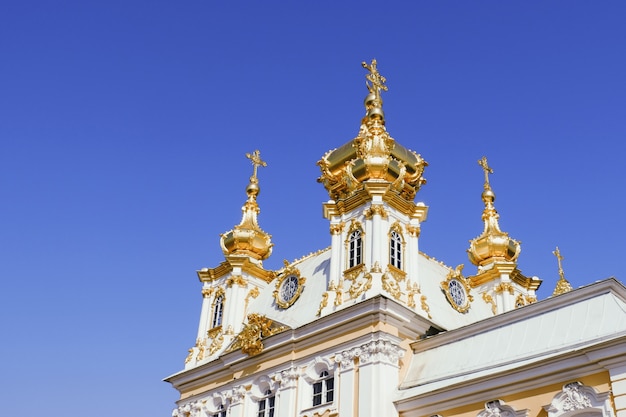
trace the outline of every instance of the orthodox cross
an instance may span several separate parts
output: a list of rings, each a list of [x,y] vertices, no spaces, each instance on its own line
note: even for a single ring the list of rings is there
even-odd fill
[[[562,261],[564,258],[561,254],[559,249],[557,245],[555,252],[554,250],[553,253],[556,257],[558,262],[558,266],[559,274],[560,278],[564,280],[564,272],[562,266]]]
[[[488,164],[486,156],[483,156],[482,159],[478,160],[478,164],[483,168],[485,177],[485,188],[489,188],[489,174],[493,174],[493,170],[492,168],[488,166]]]
[[[362,62],[362,66],[370,72],[366,76],[366,80],[370,81],[371,85],[366,82],[367,87],[369,92],[375,94],[377,98],[380,98],[380,90],[388,91],[388,87],[384,83],[386,82],[386,78],[379,73],[377,69],[377,62],[374,58],[369,66],[366,62]]]
[[[257,175],[257,170],[259,166],[266,167],[267,165],[260,157],[260,152],[259,150],[255,150],[252,154],[248,153],[246,153],[246,157],[251,160],[254,168],[253,169],[253,176],[250,178],[254,178],[256,181]]]

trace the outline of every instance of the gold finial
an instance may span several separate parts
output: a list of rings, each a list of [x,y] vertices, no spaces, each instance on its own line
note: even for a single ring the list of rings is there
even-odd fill
[[[484,188],[486,189],[490,188],[489,179],[489,174],[493,174],[493,170],[488,164],[488,162],[486,156],[483,156],[479,161],[478,159],[478,164],[482,167],[484,171],[485,179]]]
[[[556,250],[552,252],[555,256],[557,258],[558,264],[559,279],[552,295],[559,295],[572,290],[573,289],[570,283],[566,280],[564,275],[564,271],[562,267],[562,261],[564,258],[561,254],[559,249],[557,245]]]
[[[272,251],[271,235],[267,234],[259,227],[257,217],[260,212],[256,199],[260,191],[257,176],[257,170],[259,166],[268,166],[265,162],[261,160],[259,150],[256,150],[252,153],[246,153],[246,157],[252,161],[253,167],[253,174],[250,178],[250,182],[246,188],[247,200],[242,208],[243,215],[240,224],[236,226],[232,230],[221,235],[221,244],[224,254],[228,256],[233,255],[243,255],[248,256],[252,260],[259,263],[263,260],[269,257]]]
[[[257,170],[259,166],[266,167],[267,165],[260,157],[260,152],[259,150],[255,150],[252,154],[248,153],[246,153],[246,157],[251,160],[254,168],[253,169],[253,174],[251,178],[251,181],[256,182],[257,178]]]
[[[377,69],[377,63],[376,59],[372,59],[370,66],[364,60],[361,65],[370,72],[366,76],[366,85],[369,92],[375,94],[377,99],[380,99],[380,90],[388,91],[388,87],[384,83],[386,82],[386,78],[379,73]],[[367,83],[368,80],[371,84],[371,85]]]
[[[484,222],[484,229],[482,234],[478,237],[470,241],[470,247],[468,250],[469,259],[475,265],[483,266],[493,261],[516,262],[518,256],[521,250],[520,242],[508,236],[508,233],[501,231],[499,224],[499,216],[494,206],[495,194],[491,188],[489,182],[489,174],[493,174],[493,170],[488,164],[487,158],[484,155],[478,162],[484,172],[485,179],[484,190],[481,195],[485,207],[483,211],[482,218]]]

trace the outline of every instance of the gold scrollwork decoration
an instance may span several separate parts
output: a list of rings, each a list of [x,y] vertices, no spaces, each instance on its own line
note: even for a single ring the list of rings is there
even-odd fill
[[[387,271],[382,275],[382,285],[383,289],[389,293],[398,301],[402,295],[399,284],[393,274]]]
[[[420,300],[421,298],[421,307],[426,313],[429,319],[432,319],[432,317],[430,313],[430,308],[427,302],[427,298],[426,295],[421,295]]]
[[[241,332],[235,338],[228,351],[233,351],[239,349],[245,354],[252,356],[260,354],[264,348],[263,339],[285,330],[287,326],[275,326],[272,320],[263,315],[254,313],[248,315],[247,320]]]
[[[407,280],[406,286],[407,296],[407,303],[408,307],[412,308],[416,308],[415,295],[420,294],[420,288],[418,284],[416,283],[412,283],[411,281]]]
[[[322,295],[322,299],[321,301],[317,312],[316,315],[318,318],[321,314],[321,311],[327,306],[328,302],[328,296],[329,298],[328,292],[324,292]]]
[[[491,305],[492,314],[494,314],[494,316],[497,312],[497,306],[496,302],[491,295],[485,292],[485,293],[482,294],[482,297],[485,302]]]
[[[335,296],[334,305],[337,306],[341,305],[343,302],[343,290],[344,280],[342,277],[339,281],[339,283],[332,288],[335,292]]]
[[[352,299],[356,299],[366,291],[371,289],[372,283],[372,277],[371,273],[367,273],[363,275],[363,279],[353,281],[348,291]]]
[[[196,361],[200,361],[204,359],[204,355],[206,346],[206,339],[201,339],[203,340],[197,340],[196,345],[198,352],[196,356]]]
[[[494,290],[497,293],[502,293],[506,291],[508,291],[510,295],[514,295],[514,289],[512,285],[510,283],[506,282],[502,282],[495,287]]]
[[[411,237],[419,237],[420,235],[421,230],[420,226],[408,225],[407,227],[407,231]]]
[[[330,227],[330,231],[331,235],[336,235],[340,234],[343,230],[344,226],[344,223],[340,223],[336,224],[331,224]]]
[[[221,327],[217,327],[208,331],[208,337],[212,340],[208,348],[209,354],[210,356],[216,353],[222,346],[224,341],[224,337],[223,332]]]
[[[243,277],[242,275],[231,275],[225,282],[228,287],[231,287],[236,284],[237,285],[243,288],[247,287],[247,282]]]
[[[387,268],[387,272],[392,275],[394,279],[398,282],[399,282],[403,281],[406,277],[407,273],[390,264],[388,264]]]
[[[257,298],[260,292],[258,287],[253,287],[248,293],[244,301],[245,306],[244,307],[244,311],[247,312],[248,306],[251,298]]]
[[[344,271],[343,274],[344,279],[351,280],[353,280],[357,278],[365,269],[365,265],[363,264],[359,264],[355,266]]]
[[[374,215],[379,215],[382,219],[386,219],[388,216],[388,214],[383,205],[379,204],[372,204],[369,208],[364,211],[364,216],[365,214],[366,219],[370,220]]]

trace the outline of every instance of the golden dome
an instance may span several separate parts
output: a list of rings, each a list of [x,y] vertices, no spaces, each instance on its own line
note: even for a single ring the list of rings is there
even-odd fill
[[[482,197],[485,207],[482,216],[484,223],[484,229],[481,235],[470,241],[470,248],[467,250],[469,259],[474,265],[483,266],[494,261],[500,261],[515,262],[521,251],[521,246],[519,242],[508,236],[508,233],[501,231],[498,220],[499,216],[494,206],[495,194],[491,188],[489,183],[488,174],[494,171],[488,166],[486,156],[479,161],[485,172],[485,182]]]
[[[256,201],[260,188],[258,184],[257,173],[258,166],[266,166],[266,163],[260,159],[260,154],[257,149],[253,154],[245,154],[252,162],[254,166],[253,176],[250,178],[250,182],[246,188],[248,198],[242,209],[243,213],[241,222],[231,230],[221,235],[221,240],[220,242],[223,252],[226,256],[233,255],[240,255],[249,257],[257,261],[261,261],[267,259],[271,254],[273,245],[271,242],[271,235],[267,234],[259,227],[257,219],[260,209]]]
[[[387,92],[386,80],[377,70],[374,59],[371,64],[361,63],[369,72],[366,77],[370,84],[366,82],[369,92],[364,101],[366,114],[362,120],[360,129],[356,138],[337,149],[329,151],[318,161],[322,174],[318,181],[323,183],[331,199],[338,200],[349,197],[363,188],[365,182],[372,181],[389,183],[391,188],[408,200],[412,201],[422,184],[426,182],[422,175],[427,162],[422,159],[420,155],[396,143],[386,130],[384,112],[382,108],[381,90]]]

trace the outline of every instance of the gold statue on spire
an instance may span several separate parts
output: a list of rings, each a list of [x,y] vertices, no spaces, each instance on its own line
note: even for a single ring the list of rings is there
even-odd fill
[[[260,152],[259,150],[255,150],[252,154],[250,153],[246,153],[246,157],[251,160],[252,163],[254,168],[253,169],[253,174],[250,180],[256,182],[257,178],[257,170],[259,166],[265,167],[267,166],[266,162],[261,159],[260,156]]]
[[[573,289],[570,283],[566,279],[564,275],[564,271],[562,267],[562,261],[564,258],[561,254],[559,249],[557,245],[556,250],[552,252],[555,256],[557,258],[558,264],[559,279],[556,286],[552,296],[559,295],[570,291]]]
[[[377,60],[372,58],[371,64],[368,65],[364,60],[361,65],[370,72],[366,76],[366,85],[369,92],[375,94],[376,98],[380,100],[380,91],[388,91],[388,87],[384,83],[386,82],[386,78],[379,73],[377,69]],[[367,83],[368,80],[371,84],[371,85]]]
[[[489,190],[490,186],[489,179],[489,174],[493,174],[493,170],[488,164],[486,156],[483,156],[479,161],[478,159],[478,164],[482,167],[484,171],[485,179],[484,188]]]

